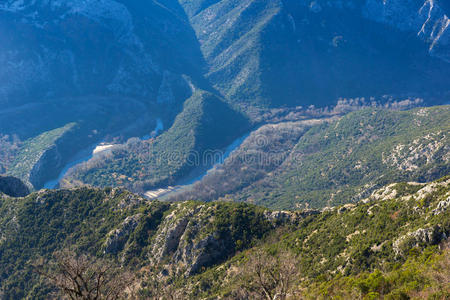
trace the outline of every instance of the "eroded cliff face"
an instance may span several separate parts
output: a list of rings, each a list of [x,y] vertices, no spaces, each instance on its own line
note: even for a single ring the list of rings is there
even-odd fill
[[[184,202],[167,204],[161,211],[147,215],[140,213],[128,217],[120,224],[108,233],[102,247],[104,253],[118,255],[122,262],[127,263],[137,256],[136,252],[152,266],[154,275],[167,279],[173,276],[189,276],[199,273],[204,269],[225,260],[233,255],[238,251],[251,247],[254,242],[278,227],[290,224],[296,224],[308,216],[319,214],[319,211],[303,211],[299,212],[279,211],[271,211],[253,206],[220,202],[216,203]],[[136,238],[141,239],[140,243],[136,242]]]
[[[430,54],[450,63],[450,21],[446,9],[444,1],[440,0],[367,0],[363,8],[363,15],[371,20],[392,26],[403,31],[409,31],[414,33],[420,38],[427,43]]]

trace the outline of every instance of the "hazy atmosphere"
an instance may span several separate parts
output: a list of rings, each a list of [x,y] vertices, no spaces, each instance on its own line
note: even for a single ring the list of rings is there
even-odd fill
[[[317,299],[450,299],[450,1],[444,0],[0,0],[0,299],[165,299],[263,299],[268,300]]]

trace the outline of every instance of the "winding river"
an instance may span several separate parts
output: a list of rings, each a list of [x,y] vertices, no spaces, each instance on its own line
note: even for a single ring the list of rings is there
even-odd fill
[[[189,175],[184,178],[179,180],[176,185],[153,190],[146,191],[144,194],[148,199],[163,199],[171,195],[190,189],[194,183],[198,182],[212,170],[225,161],[235,149],[239,148],[243,142],[250,134],[245,135],[240,137],[233,141],[220,155],[212,165],[197,169],[193,171]],[[48,189],[53,189],[58,188],[59,183],[71,168],[77,165],[88,161],[96,155],[113,147],[115,145],[103,142],[101,142],[81,151],[68,163],[64,167],[61,171],[58,177],[45,183],[43,188]],[[158,135],[163,129],[164,129],[162,119],[157,119],[157,123],[155,128],[151,134],[141,137],[141,140],[147,140]]]
[[[113,147],[115,144],[109,144],[104,142],[100,142],[81,151],[74,156],[64,167],[57,178],[48,181],[44,184],[43,188],[48,189],[53,189],[57,188],[59,183],[71,168],[77,165],[88,161],[96,155]],[[141,140],[147,140],[151,138],[156,136],[164,129],[162,120],[158,118],[156,121],[156,126],[154,130],[149,134],[142,137],[141,136]]]
[[[203,177],[220,165],[228,158],[233,151],[241,146],[244,141],[249,135],[249,132],[245,135],[240,137],[232,142],[223,152],[213,165],[205,168],[200,168],[195,170],[185,178],[179,180],[174,186],[170,186],[153,190],[146,191],[144,194],[147,198],[152,199],[164,200],[169,197],[181,192],[186,191],[192,188],[195,183],[203,179]]]

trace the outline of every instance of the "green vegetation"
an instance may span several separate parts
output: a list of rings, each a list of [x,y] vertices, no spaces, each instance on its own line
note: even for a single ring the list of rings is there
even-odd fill
[[[12,163],[8,170],[7,174],[15,176],[27,182],[29,182],[32,170],[42,157],[45,152],[56,145],[57,140],[61,138],[65,134],[77,125],[74,123],[70,123],[65,126],[43,133],[36,137],[24,141],[18,151],[15,159]]]
[[[199,199],[204,201],[221,200],[244,201],[276,209],[320,208],[358,201],[366,197],[374,190],[391,182],[410,181],[426,182],[440,178],[450,172],[450,105],[401,111],[367,108],[350,113],[340,118],[316,119],[265,125],[251,133],[237,150],[220,166],[209,173],[189,191],[173,195],[170,199],[177,200]]]
[[[53,252],[68,247],[78,251],[95,254],[101,250],[101,246],[107,233],[121,222],[126,216],[134,214],[138,208],[133,201],[143,201],[129,193],[116,190],[101,190],[84,188],[76,191],[41,191],[22,199],[4,198],[0,201],[0,225],[2,236],[0,243],[1,287],[7,291],[5,299],[20,299],[34,289],[36,274],[32,273],[32,261],[40,256],[50,258]]]
[[[181,295],[191,299],[236,298],[239,293],[258,295],[258,285],[248,283],[254,273],[243,270],[257,270],[260,263],[266,269],[290,274],[291,278],[280,278],[271,282],[272,288],[277,291],[279,281],[289,283],[289,292],[307,299],[334,297],[351,298],[358,297],[370,299],[408,297],[437,299],[448,297],[448,274],[449,266],[448,237],[450,233],[449,196],[450,179],[448,176],[430,184],[392,184],[376,191],[367,199],[355,205],[349,204],[320,212],[278,212],[243,203],[211,202],[151,202],[121,189],[100,189],[84,188],[54,191],[44,190],[22,198],[2,197],[0,203],[0,273],[2,297],[9,299],[28,297],[35,299],[45,298],[50,289],[33,270],[33,264],[52,259],[53,255],[65,249],[121,264],[134,273],[139,280],[136,292],[144,298],[168,295]],[[262,255],[266,258],[264,262],[255,258]]]
[[[292,280],[294,283],[289,293],[297,295],[295,299],[352,299],[356,298],[369,299],[445,299],[450,296],[449,276],[450,264],[450,255],[448,237],[450,230],[450,213],[448,209],[448,202],[450,179],[446,178],[431,184],[415,185],[408,185],[409,193],[405,193],[405,183],[393,185],[380,189],[365,201],[355,205],[347,205],[324,211],[319,215],[307,217],[274,232],[254,248],[237,255],[225,263],[209,269],[204,273],[179,281],[175,285],[179,290],[188,289],[189,296],[194,299],[214,299],[219,296],[228,299],[237,299],[241,289],[247,282],[239,275],[251,266],[249,260],[262,251],[277,258],[287,251],[295,256],[295,262],[285,260],[283,265],[292,264],[301,272]],[[419,205],[426,198],[426,206]]]
[[[15,109],[8,109],[0,115],[0,174],[10,174],[21,178],[37,189],[41,188],[45,182],[57,178],[62,168],[79,152],[102,140],[111,141],[123,141],[131,135],[143,135],[149,133],[155,126],[154,107],[150,105],[145,106],[136,100],[111,97],[105,98],[92,96],[81,98],[66,98],[56,101],[48,100]]]
[[[199,46],[208,67],[204,76],[229,102],[240,106],[250,112],[257,107],[278,107],[316,104],[322,107],[334,102],[337,95],[348,96],[370,96],[389,95],[415,92],[448,91],[448,71],[440,69],[444,61],[429,58],[418,41],[407,38],[404,33],[390,27],[401,21],[385,21],[390,25],[375,22],[360,12],[366,11],[365,1],[354,1],[349,5],[336,1],[263,1],[249,0],[245,1],[225,0],[215,1],[193,0],[179,0],[199,41]],[[392,9],[394,15],[415,19],[419,18],[411,4],[395,5],[385,4]],[[408,28],[418,34],[420,26],[410,24]],[[410,49],[410,55],[403,55],[403,47]],[[438,70],[429,74],[429,69]],[[368,49],[374,50],[368,56]]]
[[[343,276],[336,276],[311,283],[305,295],[306,299],[315,299],[319,298],[324,299],[328,297],[338,298],[355,298],[364,294],[365,299],[408,299],[412,298],[417,299],[445,299],[450,297],[449,285],[444,282],[448,280],[450,254],[448,249],[441,251],[435,246],[427,248],[420,254],[415,248],[404,263],[400,263],[388,271],[381,271],[377,269],[371,273],[367,272],[363,272],[357,275]]]
[[[183,217],[184,212],[195,212],[189,219],[204,224],[199,228],[191,225],[189,235],[191,239],[184,241],[200,243],[207,236],[223,244],[214,260],[198,262],[203,268],[234,255],[238,251],[248,248],[274,227],[264,217],[264,209],[246,204],[212,203],[205,205],[199,202],[187,202],[179,205],[159,202],[149,202],[138,196],[120,189],[104,189],[80,188],[75,190],[40,191],[23,198],[0,197],[0,228],[1,232],[0,247],[0,287],[3,299],[19,299],[27,296],[36,299],[44,298],[49,291],[47,286],[40,283],[39,278],[33,271],[34,262],[51,259],[56,252],[68,249],[76,253],[82,253],[118,262],[122,261],[128,266],[137,270],[148,265],[150,252],[165,238],[163,229],[172,226],[169,216]],[[137,220],[131,228],[127,230],[127,220]],[[168,253],[163,260],[176,260],[171,257],[172,253]],[[116,240],[114,232],[121,232]],[[114,248],[107,245],[121,244]]]
[[[179,193],[170,197],[170,200],[179,201],[193,199],[205,201],[209,201],[229,195],[234,192],[238,191],[267,176],[271,172],[280,167],[291,151],[295,146],[301,136],[314,124],[325,122],[327,119],[322,120],[313,120],[293,122],[287,122],[265,125],[251,133],[244,141],[238,149],[234,150],[232,154],[222,164],[211,170],[203,177],[201,181],[195,183],[190,191]],[[234,197],[228,196],[227,200],[232,200]]]
[[[134,191],[141,192],[162,184],[170,184],[193,168],[204,164],[203,160],[205,151],[215,151],[223,148],[247,129],[249,125],[245,117],[233,110],[219,98],[208,92],[198,90],[185,102],[183,111],[177,116],[171,128],[155,139],[144,141],[133,139],[124,145],[114,148],[111,154],[94,159],[77,168],[65,180],[64,185],[68,186],[83,183],[91,184],[97,186],[125,186]]]
[[[338,121],[313,127],[299,139],[297,144],[291,151],[290,155],[272,175],[252,184],[248,183],[249,187],[238,192],[232,197],[244,201],[249,200],[256,204],[274,208],[323,207],[358,201],[365,197],[376,188],[393,182],[406,181],[416,181],[425,182],[439,178],[449,173],[450,129],[449,106],[421,108],[406,111],[395,111],[368,109],[348,114]]]

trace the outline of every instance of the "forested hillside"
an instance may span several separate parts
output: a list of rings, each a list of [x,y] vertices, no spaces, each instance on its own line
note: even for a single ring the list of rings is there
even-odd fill
[[[438,299],[448,297],[449,252],[447,238],[450,234],[449,199],[450,178],[446,177],[428,184],[412,183],[391,184],[374,192],[364,201],[319,211],[273,211],[253,205],[221,202],[206,203],[196,202],[171,203],[146,200],[121,189],[100,189],[84,188],[54,191],[46,190],[34,193],[24,198],[13,198],[3,195],[0,202],[0,244],[1,294],[4,299],[32,298],[45,299],[56,288],[42,275],[47,271],[60,272],[50,268],[63,250],[73,255],[72,262],[82,255],[90,257],[91,268],[100,268],[99,263],[114,266],[115,272],[133,273],[133,288],[128,292],[144,299],[171,296],[181,299],[247,298],[258,299],[263,296],[262,284],[268,283],[270,293],[288,294],[295,299],[315,299],[319,297],[423,298]],[[263,282],[258,281],[258,273],[265,278]]]
[[[124,299],[226,299],[235,300],[360,299],[365,300],[450,299],[450,0],[9,0],[0,0],[0,300],[35,299],[113,300]]]
[[[124,145],[114,148],[111,152],[93,159],[73,170],[62,182],[62,186],[70,186],[82,184],[89,184],[102,187],[111,186],[125,186],[135,191],[140,192],[163,185],[171,184],[194,168],[205,166],[212,162],[204,162],[205,151],[213,151],[223,149],[238,136],[244,134],[250,127],[248,119],[241,113],[236,112],[224,101],[209,92],[198,90],[185,102],[182,112],[176,118],[171,128],[157,138],[144,141],[137,139],[130,140]]]
[[[253,203],[273,208],[291,209],[302,207],[322,208],[357,201],[365,197],[377,188],[393,182],[404,181],[414,181],[427,182],[449,174],[450,130],[449,105],[400,111],[377,109],[365,109],[350,113],[341,118],[281,123],[274,125],[266,125],[253,132],[244,142],[223,164],[210,172],[188,192],[173,195],[173,200],[201,199],[206,201],[216,199],[229,199]]]

